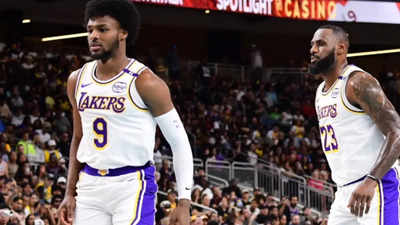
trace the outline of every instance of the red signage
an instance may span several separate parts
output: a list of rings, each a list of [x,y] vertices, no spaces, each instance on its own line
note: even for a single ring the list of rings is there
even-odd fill
[[[297,19],[314,20],[327,20],[335,17],[336,5],[336,0],[274,0],[274,16],[281,17]]]
[[[167,5],[179,7],[223,11],[237,13],[245,13],[258,15],[307,20],[325,20],[336,21],[359,22],[391,23],[400,24],[400,3],[386,2],[335,0],[131,0],[137,2],[162,5]],[[376,13],[378,12],[386,12],[384,13]]]

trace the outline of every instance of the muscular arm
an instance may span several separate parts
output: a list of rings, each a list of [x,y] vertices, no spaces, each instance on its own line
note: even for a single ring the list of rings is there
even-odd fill
[[[385,95],[378,81],[374,77],[367,73],[363,72],[355,72],[350,76],[346,90],[346,94],[351,103],[358,105],[371,117],[381,131],[386,137],[377,160],[374,165],[373,169],[372,169],[369,174],[379,179],[381,179],[400,156],[400,117],[391,103]]]
[[[144,70],[140,75],[136,82],[137,89],[145,104],[147,105],[158,124],[164,136],[170,145],[173,153],[173,165],[176,176],[179,202],[177,203],[190,207],[190,197],[193,175],[193,161],[192,154],[188,138],[181,121],[174,108],[171,98],[169,90],[165,82],[158,77],[149,70]]]
[[[69,100],[72,106],[73,120],[73,132],[70,149],[69,162],[68,175],[66,191],[66,195],[72,196],[76,196],[76,184],[78,180],[78,176],[79,172],[82,168],[82,164],[77,160],[76,156],[79,144],[81,140],[82,136],[82,130],[81,119],[77,109],[77,106],[75,98],[75,88],[77,80],[78,74],[77,72],[73,72],[68,78],[67,87],[67,92]]]

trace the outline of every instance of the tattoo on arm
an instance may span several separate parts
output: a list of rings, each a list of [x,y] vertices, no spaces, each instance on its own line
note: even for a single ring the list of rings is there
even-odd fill
[[[385,95],[379,83],[375,78],[368,74],[363,72],[359,72],[352,75],[349,79],[351,90],[350,96],[353,97],[354,101],[361,106],[363,110],[367,113],[386,137],[385,142],[380,150],[379,156],[370,174],[382,179],[384,175],[390,168],[399,156],[400,150],[399,133],[400,135],[400,118],[394,107]]]

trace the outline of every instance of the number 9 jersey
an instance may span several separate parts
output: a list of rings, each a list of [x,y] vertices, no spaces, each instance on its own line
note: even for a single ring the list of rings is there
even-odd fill
[[[81,119],[82,129],[83,135],[77,153],[77,158],[81,163],[85,163],[94,168],[99,169],[109,169],[127,166],[142,166],[153,159],[153,152],[155,140],[156,123],[151,114],[146,107],[136,90],[135,81],[142,71],[144,71],[147,67],[132,58],[130,62],[119,74],[108,80],[102,81],[96,78],[95,73],[98,62],[94,61],[85,64],[79,71],[78,79],[75,92],[77,106]]]
[[[325,82],[322,82],[318,87],[315,100],[315,106],[319,122],[319,127],[321,138],[322,148],[327,158],[330,167],[332,171],[332,179],[337,185],[341,186],[361,178],[369,173],[378,157],[380,151],[385,138],[374,122],[363,110],[351,105],[347,99],[345,90],[347,81],[350,74],[356,71],[364,71],[353,65],[348,65],[329,90],[323,91]]]

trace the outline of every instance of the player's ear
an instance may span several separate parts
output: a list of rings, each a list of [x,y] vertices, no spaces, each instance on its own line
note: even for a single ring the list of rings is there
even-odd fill
[[[336,51],[338,55],[346,54],[346,45],[345,43],[340,41],[336,46]]]
[[[122,29],[121,29],[119,33],[119,40],[121,41],[126,40],[128,36],[128,32],[126,30]]]

